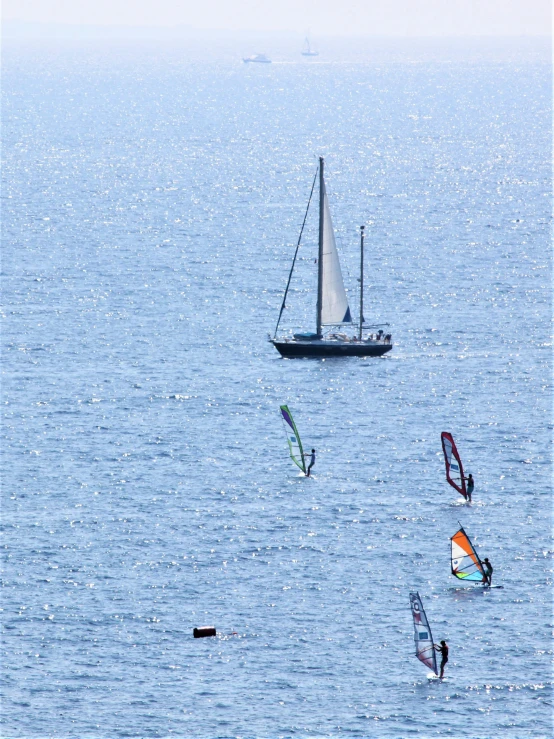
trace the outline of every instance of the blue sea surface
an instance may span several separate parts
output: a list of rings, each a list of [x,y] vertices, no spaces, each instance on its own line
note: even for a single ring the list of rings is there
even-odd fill
[[[2,737],[326,737],[510,739],[552,737],[552,644],[550,243],[551,197],[551,74],[548,50],[502,45],[491,50],[483,40],[479,53],[421,47],[334,48],[332,54],[305,61],[296,50],[269,65],[245,65],[225,48],[206,58],[158,45],[10,46],[4,51],[3,95],[2,672]],[[370,322],[389,323],[395,348],[382,359],[283,360],[267,340],[276,320],[319,155],[325,156],[328,194],[352,310],[358,311],[358,226],[367,223],[365,315]],[[317,206],[309,216],[282,328],[309,331],[315,328]],[[446,639],[451,649],[445,682],[432,681],[415,655],[409,592],[418,590],[436,640]],[[460,524],[494,567],[494,589],[466,585],[450,576],[449,540]],[[476,486],[471,507],[445,481],[440,431],[451,431]],[[289,456],[278,409],[284,402],[290,407],[306,447],[318,449],[313,479],[301,476]],[[217,638],[192,639],[193,627],[216,625]]]

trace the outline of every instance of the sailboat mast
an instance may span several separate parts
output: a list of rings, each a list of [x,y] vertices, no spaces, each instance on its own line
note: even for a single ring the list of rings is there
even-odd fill
[[[361,242],[360,246],[361,250],[360,261],[360,308],[359,331],[359,339],[362,340],[363,316],[363,300],[364,278],[364,233],[365,227],[363,224],[360,228],[361,234]]]
[[[324,160],[321,156],[319,159],[319,193],[320,197],[319,208],[319,230],[318,253],[318,282],[317,305],[316,333],[318,338],[322,338],[322,308],[323,286],[323,244],[324,222],[324,198],[325,194],[324,173]]]

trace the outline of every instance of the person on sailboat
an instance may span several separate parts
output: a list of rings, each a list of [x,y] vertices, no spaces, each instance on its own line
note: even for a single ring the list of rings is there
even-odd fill
[[[306,476],[310,477],[310,472],[315,463],[315,449],[311,449],[311,453],[304,453],[303,457],[310,457],[310,461],[306,474]]]
[[[442,679],[444,676],[444,668],[448,661],[449,648],[445,640],[441,640],[440,645],[433,645],[436,651],[440,653],[441,655],[440,673],[439,677]]]
[[[492,565],[486,556],[483,561],[485,572],[483,579],[484,584],[492,585],[492,579],[493,569]]]
[[[474,489],[474,479],[471,473],[470,473],[467,478],[463,478],[466,480],[467,484],[467,493],[468,501],[471,502],[472,500],[472,496]]]

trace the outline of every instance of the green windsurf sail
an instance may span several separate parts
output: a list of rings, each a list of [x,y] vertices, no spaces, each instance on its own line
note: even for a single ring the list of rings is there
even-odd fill
[[[291,413],[286,405],[282,405],[280,409],[287,437],[291,458],[300,469],[306,474],[306,468],[301,440],[299,435]]]

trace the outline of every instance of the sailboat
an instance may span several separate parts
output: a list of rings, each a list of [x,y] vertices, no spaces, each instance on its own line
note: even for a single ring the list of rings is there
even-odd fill
[[[378,327],[365,324],[363,294],[364,266],[364,225],[360,229],[360,311],[357,326],[353,321],[343,281],[324,178],[324,159],[320,158],[303,222],[278,319],[274,335],[270,340],[283,357],[292,358],[298,357],[381,356],[392,349],[391,334],[385,334],[381,328],[375,335],[367,333],[367,329]],[[319,174],[319,228],[318,251],[318,288],[316,310],[316,333],[296,333],[291,337],[277,337],[279,326],[284,309],[301,240],[318,174]],[[335,333],[331,329],[336,328],[356,328],[356,334],[350,335],[343,332]]]
[[[311,47],[310,41],[308,36],[306,36],[301,54],[304,56],[308,56],[310,57],[319,55],[319,51],[316,50]]]

